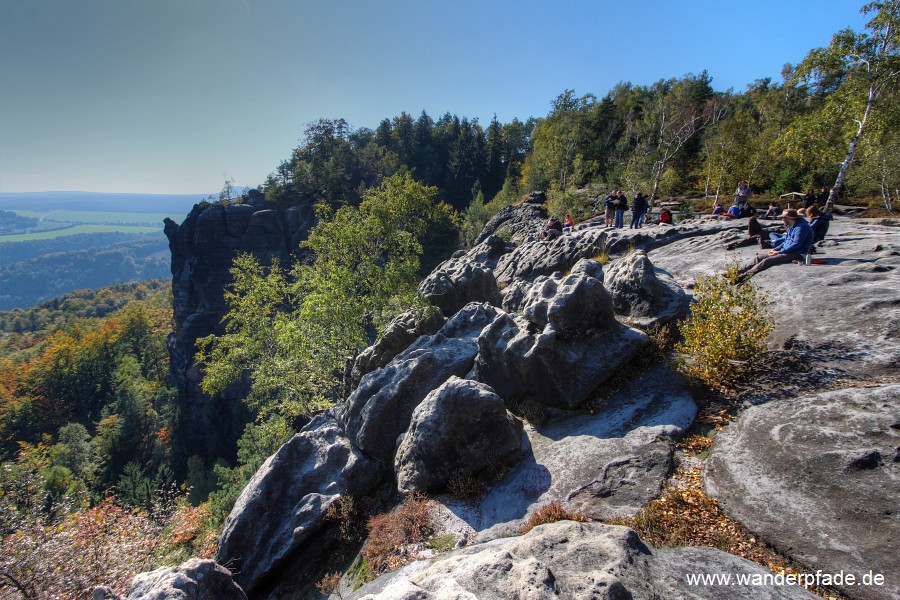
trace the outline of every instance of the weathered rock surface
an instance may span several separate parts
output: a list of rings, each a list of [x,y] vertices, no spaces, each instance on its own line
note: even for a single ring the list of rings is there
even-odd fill
[[[394,464],[398,488],[402,492],[443,490],[460,469],[476,476],[485,469],[517,462],[520,456],[522,440],[522,426],[520,421],[508,413],[502,399],[487,386],[477,382],[451,377],[448,381],[430,393],[413,412],[411,423],[398,449]]]
[[[518,279],[532,280],[541,275],[548,276],[556,272],[566,272],[581,258],[591,258],[600,254],[604,247],[601,233],[597,231],[589,235],[563,235],[551,241],[538,240],[527,242],[500,258],[494,272],[498,285],[504,287]]]
[[[810,357],[817,362],[826,362],[835,373],[867,380],[877,377],[897,374],[897,357],[900,353],[900,243],[897,228],[839,217],[833,221],[826,242],[834,242],[813,257],[825,263],[812,265],[782,265],[761,272],[750,280],[769,296],[769,313],[775,324],[769,347],[782,347],[789,339],[805,343],[811,348]],[[712,224],[702,223],[696,227],[702,234],[683,236],[669,244],[652,248],[648,254],[655,267],[669,273],[681,287],[690,288],[698,277],[723,272],[727,261],[748,262],[759,252],[758,248],[744,248],[731,252],[722,251],[721,236]]]
[[[573,408],[584,402],[595,389],[635,356],[649,342],[645,333],[620,325],[613,319],[611,300],[599,280],[579,274],[572,274],[558,285],[551,279],[537,281],[535,295],[525,301],[525,316],[519,317],[502,314],[479,337],[473,378],[489,385],[505,398],[527,397],[547,406]],[[580,324],[578,312],[568,309],[569,301],[582,312],[580,318],[583,329],[572,330]],[[566,328],[557,330],[554,324]]]
[[[477,336],[483,327],[499,314],[499,310],[487,305],[472,304],[450,319],[435,336],[423,336],[386,366],[363,377],[359,386],[349,399],[340,419],[355,447],[389,465],[393,460],[398,436],[408,428],[413,411],[431,390],[436,389],[453,375],[462,377],[472,368],[478,347],[473,336]]]
[[[539,429],[527,425],[524,430],[528,440],[519,463],[475,505],[447,497],[440,497],[438,513],[442,528],[455,533],[459,539],[483,541],[514,534],[531,513],[545,504],[555,502],[592,518],[605,519],[634,515],[641,507],[658,495],[673,466],[671,437],[678,435],[693,422],[697,409],[685,382],[663,365],[651,370],[612,396],[596,414],[583,414],[551,422]]]
[[[520,206],[507,206],[503,208],[486,224],[484,229],[475,241],[476,245],[480,244],[490,236],[495,236],[501,229],[505,229],[509,234],[513,242],[519,243],[525,239],[538,236],[547,220],[547,213],[541,206],[533,204],[525,204]]]
[[[246,600],[247,596],[239,586],[233,582],[231,571],[211,560],[203,560],[194,558],[177,567],[164,567],[151,572],[141,573],[135,577],[126,600]]]
[[[487,302],[495,305],[499,304],[499,290],[491,269],[479,263],[460,263],[459,259],[455,259],[449,264],[443,264],[434,271],[420,284],[419,288],[425,298],[440,309],[445,316],[451,316],[470,302]]]
[[[646,328],[675,319],[687,313],[689,309],[689,299],[682,289],[669,276],[655,271],[653,266],[644,250],[637,250],[616,261],[608,267],[605,279],[605,285],[611,296],[615,312],[631,324]]]
[[[292,552],[305,545],[315,546],[316,533],[322,526],[327,509],[343,495],[359,497],[369,492],[386,472],[382,464],[367,457],[352,446],[330,413],[326,412],[316,418],[265,461],[242,492],[224,525],[220,538],[217,559],[234,570],[236,579],[245,590],[251,591],[262,583],[266,576],[289,558]],[[323,547],[316,547],[316,553],[323,552]]]
[[[450,598],[469,598],[506,600],[511,598],[560,599],[564,598],[609,600],[674,598],[731,599],[755,598],[766,599],[812,599],[816,597],[799,587],[783,586],[744,587],[710,586],[688,586],[685,575],[696,573],[735,573],[761,576],[770,572],[758,565],[711,548],[681,548],[669,550],[653,550],[642,542],[634,532],[625,527],[564,521],[537,527],[524,536],[499,540],[460,549],[428,563],[414,563],[395,573],[378,579],[345,597],[351,600],[400,600]]]
[[[846,586],[842,591],[854,598],[883,599],[900,597],[900,555],[897,551],[900,527],[900,384],[825,392],[812,397],[770,403],[751,408],[719,434],[707,465],[706,480],[710,493],[718,498],[727,512],[783,552],[806,564],[833,574],[842,570],[859,576],[872,570],[886,576],[885,586]]]
[[[439,312],[433,312],[424,317],[419,316],[416,311],[406,311],[391,321],[380,338],[371,346],[367,348],[356,358],[352,369],[350,387],[351,391],[357,387],[363,375],[385,366],[398,354],[407,348],[418,338],[423,335],[431,335],[437,332],[444,324],[446,320]]]

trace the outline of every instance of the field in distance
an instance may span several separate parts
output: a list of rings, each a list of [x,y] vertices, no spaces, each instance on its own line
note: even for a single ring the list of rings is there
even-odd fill
[[[115,232],[120,233],[141,234],[162,232],[162,226],[161,220],[158,226],[138,226],[116,225],[88,224],[66,225],[58,229],[44,230],[31,233],[0,235],[0,244],[57,238],[63,236],[90,233],[108,233]]]

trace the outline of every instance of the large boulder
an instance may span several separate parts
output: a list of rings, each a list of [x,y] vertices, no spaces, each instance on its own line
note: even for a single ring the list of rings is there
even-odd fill
[[[597,256],[605,248],[602,230],[587,230],[577,235],[563,235],[549,241],[536,240],[525,243],[500,258],[494,271],[498,284],[503,288],[518,279],[532,280],[541,275],[547,276],[557,272],[565,272],[581,259]]]
[[[900,531],[897,500],[900,471],[900,384],[821,393],[815,396],[763,404],[749,409],[719,434],[705,471],[708,491],[719,500],[726,511],[779,550],[805,564],[833,574],[843,570],[859,577],[871,570],[886,576],[885,586],[845,586],[841,590],[852,598],[883,599],[900,597],[900,555],[896,552]]]
[[[547,406],[573,408],[584,402],[595,389],[635,356],[648,342],[647,334],[616,323],[613,313],[612,302],[601,281],[587,272],[597,274],[596,270],[584,264],[565,278],[539,278],[522,300],[522,316],[501,314],[480,336],[473,378],[489,385],[506,399],[527,397]]]
[[[398,449],[394,464],[398,488],[402,492],[441,490],[446,487],[454,474],[461,470],[476,475],[486,469],[515,463],[520,458],[522,426],[518,420],[508,413],[502,399],[487,386],[477,382],[451,377],[448,381],[430,393],[414,411],[410,425]]]
[[[609,600],[679,598],[730,600],[750,597],[771,600],[812,600],[817,597],[798,586],[735,586],[690,584],[687,577],[694,574],[725,573],[762,577],[773,573],[758,565],[712,548],[683,548],[655,550],[646,545],[634,531],[621,526],[563,521],[536,527],[523,536],[501,539],[460,549],[432,561],[415,563],[376,580],[343,597],[349,600],[419,600],[453,598],[505,599],[516,598],[551,599],[566,598]]]
[[[548,422],[538,429],[528,425],[523,429],[527,439],[521,460],[477,502],[471,503],[448,497],[432,500],[441,529],[456,532],[459,539],[484,541],[515,534],[524,521],[543,505],[553,502],[591,518],[604,520],[633,516],[644,506],[659,495],[674,467],[672,439],[682,434],[694,420],[697,409],[686,382],[664,365],[659,365],[613,394],[595,414],[580,414]]]
[[[330,413],[326,411],[312,421],[268,459],[254,475],[242,492],[225,522],[220,536],[217,560],[233,569],[237,580],[245,590],[252,591],[301,547],[316,547],[313,541],[324,523],[327,510],[343,496],[359,497],[365,495],[378,483],[385,471],[380,463],[367,457],[352,446]]]
[[[194,558],[177,567],[167,567],[139,574],[135,577],[126,600],[247,600],[246,594],[233,580],[229,570],[213,561]]]
[[[475,243],[479,245],[489,237],[496,235],[504,229],[511,239],[517,243],[529,238],[537,236],[542,230],[547,218],[547,213],[541,206],[532,204],[524,204],[516,206],[511,205],[503,207],[485,226]]]
[[[438,307],[445,316],[451,316],[470,302],[486,302],[496,305],[500,305],[499,292],[497,283],[490,268],[480,264],[466,263],[456,260],[440,266],[434,271],[420,284],[419,289],[428,301]]]
[[[356,388],[364,375],[385,366],[398,354],[407,348],[418,338],[423,335],[431,335],[437,332],[444,324],[446,320],[439,311],[434,310],[423,315],[417,310],[408,310],[393,319],[373,345],[365,349],[355,360],[352,368],[349,385],[350,392]]]
[[[636,250],[607,267],[605,285],[612,298],[615,313],[631,324],[645,328],[676,319],[686,313],[689,307],[689,299],[682,289],[669,277],[657,273],[644,250]]]
[[[398,436],[408,428],[413,411],[429,392],[438,387],[454,375],[461,377],[466,375],[472,367],[477,351],[475,338],[487,324],[496,317],[500,310],[486,305],[471,304],[448,321],[436,335],[420,337],[414,344],[398,355],[386,366],[363,377],[358,387],[349,398],[341,417],[348,435],[356,446],[368,454],[387,464],[392,463]]]
[[[581,259],[573,268],[571,273],[564,277],[560,274],[550,277],[539,277],[525,294],[520,309],[525,319],[542,329],[549,325],[559,333],[582,332],[594,329],[607,329],[616,324],[609,295],[604,286],[602,268],[598,262],[590,259]]]

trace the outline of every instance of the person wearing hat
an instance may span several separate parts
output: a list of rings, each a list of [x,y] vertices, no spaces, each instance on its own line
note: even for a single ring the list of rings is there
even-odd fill
[[[799,216],[796,209],[786,209],[782,215],[782,222],[787,229],[784,238],[775,243],[766,257],[758,257],[752,262],[748,263],[740,268],[742,282],[759,272],[776,265],[805,260],[805,255],[809,253],[813,242],[813,232],[810,226],[804,218]]]

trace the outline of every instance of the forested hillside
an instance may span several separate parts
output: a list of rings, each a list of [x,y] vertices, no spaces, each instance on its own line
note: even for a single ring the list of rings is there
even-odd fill
[[[39,302],[79,288],[99,288],[117,283],[170,277],[168,247],[164,236],[143,236],[136,240],[107,245],[93,246],[102,242],[126,237],[119,234],[107,234],[100,240],[92,240],[93,235],[81,235],[51,240],[0,244],[0,250],[3,254],[3,263],[0,269],[0,310],[29,307]],[[42,254],[38,257],[11,262],[7,252],[14,256],[28,254],[30,250],[15,248],[24,243],[33,249],[66,248],[66,250]],[[82,244],[92,249],[71,249]]]

